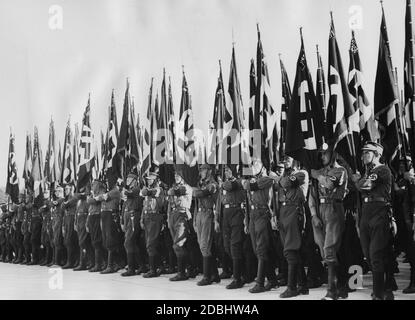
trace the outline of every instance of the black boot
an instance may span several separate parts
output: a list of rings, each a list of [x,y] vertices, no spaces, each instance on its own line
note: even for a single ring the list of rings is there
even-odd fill
[[[112,251],[108,251],[108,261],[106,269],[100,272],[102,274],[107,274],[116,273],[117,271],[116,267],[114,263],[114,252]]]
[[[216,258],[212,256],[210,258],[210,279],[212,283],[220,283],[221,279],[219,275]]]
[[[265,260],[260,259],[259,261],[258,259],[258,270],[257,275],[256,284],[253,288],[249,289],[249,292],[252,293],[258,293],[265,292],[264,282],[265,280]]]
[[[233,281],[225,287],[227,288],[225,289],[235,289],[242,288],[244,284],[241,278],[242,261],[244,260],[240,259],[233,259]]]
[[[415,293],[415,266],[411,266],[410,281],[410,282],[407,288],[403,289],[403,291],[401,291],[405,294],[411,294]]]
[[[385,283],[384,276],[384,272],[380,272],[376,271],[377,272],[372,271],[373,275],[373,295],[372,299],[375,300],[384,300],[384,281]]]
[[[274,288],[278,288],[279,286],[279,285],[276,274],[275,273],[275,269],[270,261],[266,261],[265,269],[266,271],[267,283],[265,286],[265,290],[268,291],[269,291]]]
[[[225,253],[223,256],[222,263],[222,272],[220,275],[220,279],[230,279],[232,276],[231,266],[230,265],[231,263],[229,255]]]
[[[338,297],[337,297],[336,278],[336,268],[334,263],[329,263],[328,266],[328,289],[325,297],[322,298],[322,300],[337,300]]]
[[[23,260],[23,250],[24,249],[20,248],[18,250],[18,255],[17,260],[13,263],[17,264],[20,264]]]
[[[35,247],[37,246],[32,246],[32,261],[27,265],[35,265],[39,264],[39,248]]]
[[[130,276],[134,276],[136,275],[135,270],[136,269],[135,262],[135,258],[134,253],[127,253],[127,256],[128,270],[122,273],[121,276],[126,277]]]
[[[61,268],[64,269],[72,269],[74,268],[73,259],[73,249],[70,247],[68,247],[67,250],[67,259],[66,264]]]
[[[294,297],[298,295],[297,286],[298,265],[294,264],[290,264],[289,263],[288,268],[287,289],[282,293],[280,294],[280,298],[284,299]]]
[[[45,253],[44,258],[40,264],[40,266],[46,266],[49,262],[48,260],[49,256],[49,246],[46,246],[45,251]]]
[[[300,263],[298,267],[297,277],[298,283],[298,290],[297,290],[300,295],[307,295],[309,294],[309,290],[307,284],[307,278],[305,270],[302,264]]]
[[[198,286],[204,286],[209,285],[212,283],[210,277],[210,257],[203,257],[203,278],[198,282],[197,283]]]
[[[87,270],[87,263],[86,250],[80,248],[80,250],[79,265],[75,268],[72,270],[76,271],[82,271]]]
[[[102,263],[102,249],[95,249],[95,263],[94,267],[89,270],[89,272],[101,272],[103,270]]]
[[[158,277],[159,275],[156,268],[156,256],[149,256],[149,260],[150,270],[142,276],[145,278],[151,278]]]
[[[181,281],[188,280],[189,278],[186,273],[185,270],[185,259],[182,257],[181,257],[177,259],[178,265],[178,271],[177,275],[169,279],[171,281]]]

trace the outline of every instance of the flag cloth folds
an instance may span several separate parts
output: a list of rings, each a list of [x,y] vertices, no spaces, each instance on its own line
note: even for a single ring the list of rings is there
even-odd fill
[[[407,0],[405,22],[405,43],[404,66],[404,90],[405,120],[404,124],[406,128],[412,160],[415,160],[415,81],[414,40],[412,22],[412,0]]]
[[[348,84],[349,91],[352,97],[351,98],[354,108],[359,113],[359,137],[354,140],[357,152],[359,152],[366,141],[379,141],[379,133],[374,118],[374,112],[373,107],[370,103],[365,93],[364,86],[364,80],[360,57],[354,31],[352,31],[352,37],[349,52],[350,61],[349,65]]]
[[[326,86],[324,70],[321,55],[319,51],[318,45],[316,46],[317,50],[317,61],[318,65],[316,79],[316,97],[321,109],[323,110],[324,120],[325,121],[327,111],[326,90]]]
[[[19,189],[17,171],[16,159],[15,150],[15,139],[14,134],[10,133],[9,143],[8,164],[6,189],[6,193],[10,196],[11,201],[14,203],[19,203]]]
[[[128,173],[132,172],[138,163],[139,159],[138,147],[138,143],[136,134],[136,130],[133,117],[131,105],[131,100],[129,90],[129,83],[127,80],[127,86],[124,99],[122,120],[118,138],[117,147],[117,157],[119,172],[118,176],[125,180],[128,174]]]
[[[26,143],[25,158],[23,172],[23,178],[25,182],[25,189],[29,190],[33,190],[32,168],[32,163],[33,155],[31,137],[29,133],[27,133],[26,138]]]
[[[75,183],[75,171],[73,157],[72,152],[73,154],[73,144],[72,133],[70,125],[70,118],[67,123],[65,134],[63,149],[62,161],[61,170],[61,182],[64,184]]]
[[[105,175],[109,185],[110,189],[115,185],[120,172],[119,164],[117,160],[117,151],[118,131],[118,127],[116,109],[114,98],[114,89],[111,96],[111,104],[109,108],[109,115],[105,149],[106,151],[106,166],[107,164]]]
[[[399,101],[399,95],[396,91],[393,67],[392,63],[384,11],[382,6],[382,18],[380,30],[380,35],[377,68],[375,80],[374,103],[374,108],[375,118],[378,122],[381,142],[384,147],[384,156],[387,162],[391,162],[396,155],[400,147],[400,144],[397,123],[395,106]]]
[[[83,117],[81,131],[80,143],[79,148],[79,166],[77,172],[78,176],[77,183],[77,189],[78,191],[89,184],[92,178],[92,172],[95,165],[95,153],[93,141],[93,137],[90,122],[90,96],[88,100]]]
[[[288,109],[287,126],[287,132],[292,132],[297,134],[287,135],[286,146],[286,154],[301,162],[306,168],[319,168],[319,163],[317,150],[322,144],[323,129],[321,124],[323,123],[323,116],[321,108],[317,101],[315,94],[312,79],[307,64],[302,33],[301,35],[301,47],[298,59],[291,103]]]
[[[325,138],[328,142],[332,143],[337,152],[343,157],[353,170],[357,170],[357,163],[354,139],[357,138],[360,131],[359,124],[359,116],[358,109],[355,109],[351,101],[352,97],[349,92],[344,72],[340,53],[337,42],[332,12],[331,15],[331,23],[329,39],[329,69],[328,74],[329,100],[327,109]]]
[[[36,126],[35,126],[34,130],[33,153],[32,173],[33,185],[33,189],[35,197],[39,195],[42,191],[43,176],[42,167],[43,169],[42,161],[42,157],[39,139],[38,134],[38,130]]]
[[[60,169],[59,171],[60,166],[58,160],[58,156],[56,151],[54,123],[52,119],[49,126],[49,132],[48,147],[45,159],[45,171],[44,173],[45,179],[48,183],[53,184],[56,182],[59,182],[60,174]]]
[[[291,87],[289,81],[288,75],[284,66],[283,62],[280,56],[280,63],[281,75],[282,85],[281,108],[280,131],[279,152],[279,156],[281,160],[285,154],[285,148],[287,133],[287,120],[288,108],[290,104],[292,98]]]
[[[185,74],[183,70],[182,89],[181,101],[177,134],[177,154],[176,169],[182,172],[184,180],[191,186],[196,186],[198,182],[198,176],[199,172],[197,162],[193,116],[191,101]]]
[[[152,119],[153,103],[152,99],[153,93],[153,79],[152,77],[149,92],[147,110],[146,116],[143,127],[143,142],[142,146],[143,152],[143,161],[141,169],[141,174],[144,175],[149,172],[152,164],[152,151],[151,153],[152,138],[151,123]]]

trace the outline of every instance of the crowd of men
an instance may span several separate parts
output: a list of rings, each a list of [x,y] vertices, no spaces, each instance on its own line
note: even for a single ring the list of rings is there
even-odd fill
[[[360,265],[365,273],[371,271],[373,280],[372,300],[393,299],[397,286],[393,274],[398,272],[397,257],[403,252],[411,267],[411,279],[403,293],[415,294],[415,244],[414,240],[415,192],[415,177],[411,159],[401,159],[399,170],[395,176],[387,165],[381,163],[383,148],[378,143],[368,142],[362,149],[362,158],[365,169],[362,175],[351,170],[329,145],[325,144],[319,151],[323,169],[307,171],[287,155],[276,167],[274,171],[267,171],[260,160],[253,161],[251,177],[238,174],[231,165],[218,172],[212,166],[204,164],[199,167],[200,179],[197,188],[187,185],[179,168],[175,169],[175,183],[169,187],[160,180],[156,169],[142,177],[133,172],[109,190],[105,181],[96,180],[75,194],[73,184],[55,185],[52,195],[49,187],[36,197],[28,191],[20,195],[19,202],[2,206],[0,230],[1,261],[8,263],[49,266],[107,274],[126,269],[120,276],[158,277],[162,274],[175,274],[169,281],[183,281],[204,274],[197,286],[211,285],[232,278],[226,289],[237,289],[255,281],[249,292],[260,293],[281,286],[287,286],[280,298],[287,298],[309,294],[309,290],[327,284],[327,292],[323,300],[345,299],[355,288],[349,287],[349,266]]]

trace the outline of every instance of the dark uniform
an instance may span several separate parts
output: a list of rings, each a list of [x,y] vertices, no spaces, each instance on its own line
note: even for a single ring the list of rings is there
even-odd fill
[[[51,220],[51,209],[52,205],[51,200],[45,199],[43,205],[39,208],[39,212],[42,218],[41,237],[41,244],[45,250],[44,259],[40,265],[47,265],[51,263],[53,258],[52,237],[52,233],[50,232]]]
[[[255,254],[258,260],[258,268],[256,282],[256,286],[248,291],[252,293],[256,293],[265,291],[264,283],[266,276],[273,287],[277,282],[276,276],[270,261],[271,251],[271,240],[272,232],[270,218],[271,220],[271,214],[269,206],[271,190],[274,184],[274,179],[267,176],[258,176],[253,178],[249,181],[245,181],[243,184],[244,189],[248,191],[248,196],[250,208],[249,221],[249,232]]]
[[[219,276],[216,263],[216,259],[215,244],[213,243],[214,235],[214,213],[219,187],[211,175],[209,177],[200,181],[198,188],[194,188],[193,195],[196,200],[196,208],[194,216],[194,228],[196,232],[199,245],[203,258],[203,269],[204,277],[197,285],[206,285],[211,284],[213,280],[216,282],[220,282]],[[205,169],[210,170],[209,165]]]
[[[0,208],[1,212],[0,213],[0,261],[5,262],[6,262],[7,251],[6,240],[6,213],[7,209],[6,205],[5,205]]]
[[[374,298],[383,300],[384,296],[384,279],[385,265],[387,250],[391,235],[389,226],[392,176],[390,169],[385,165],[380,165],[376,166],[370,165],[367,169],[364,177],[358,181],[357,186],[362,195],[362,214],[359,225],[361,245],[365,256],[369,261],[371,266],[373,277],[373,288]]]
[[[42,218],[40,209],[43,205],[43,195],[39,194],[35,199],[33,204],[31,220],[30,228],[31,238],[30,238],[32,249],[32,260],[30,264],[33,265],[39,264],[40,254],[41,239],[42,223]]]
[[[122,219],[125,232],[125,237],[124,246],[127,255],[128,271],[122,274],[124,276],[137,274],[135,273],[143,263],[142,255],[140,252],[139,243],[139,239],[141,232],[140,221],[142,205],[142,199],[140,195],[139,185],[130,190],[126,190],[124,191],[127,198],[122,207]]]
[[[23,235],[23,243],[25,254],[25,259],[22,264],[28,264],[32,261],[31,254],[31,248],[32,250],[31,241],[31,220],[33,205],[31,202],[31,198],[30,196],[26,202],[24,214],[22,223],[21,227],[21,231]]]
[[[241,288],[243,284],[241,277],[244,263],[243,245],[245,236],[244,227],[246,195],[246,191],[244,190],[240,179],[232,178],[223,182],[218,199],[218,210],[222,207],[222,231],[224,248],[227,254],[232,257],[233,265],[233,275],[234,281],[225,288],[229,289]]]
[[[51,214],[51,218],[53,246],[54,256],[52,265],[63,266],[62,262],[65,256],[65,255],[62,230],[63,220],[64,211],[62,207],[62,204],[64,201],[63,197],[52,202],[53,205]]]
[[[14,262],[20,264],[23,260],[24,247],[23,244],[23,236],[21,228],[24,215],[25,207],[25,205],[22,201],[17,207],[17,211],[14,222],[13,227],[14,225],[14,240],[17,251],[17,260]]]
[[[279,230],[283,248],[284,255],[288,263],[288,283],[287,290],[279,296],[285,298],[296,296],[299,294],[308,294],[308,292],[304,267],[304,262],[300,254],[300,249],[302,246],[302,233],[304,229],[305,216],[304,205],[308,190],[308,175],[306,171],[300,170],[286,169],[277,186],[278,193],[279,209]],[[300,285],[297,291],[297,283]]]
[[[75,267],[76,255],[78,248],[77,238],[77,234],[74,228],[75,222],[75,217],[77,206],[78,198],[77,194],[72,196],[66,197],[64,202],[62,202],[62,207],[64,214],[63,221],[62,230],[64,245],[66,249],[67,253],[67,259],[66,264],[61,268],[66,269],[71,269]]]
[[[91,268],[93,266],[94,254],[91,242],[91,237],[87,230],[87,221],[89,210],[89,206],[87,200],[87,196],[84,192],[76,195],[78,199],[76,206],[76,212],[75,221],[76,229],[78,237],[78,244],[80,249],[79,264],[73,271],[82,271],[88,269],[88,264]]]
[[[338,259],[337,255],[340,247],[344,229],[344,224],[345,218],[343,202],[346,192],[348,178],[346,169],[334,161],[322,169],[318,170],[312,170],[312,176],[316,179],[318,184],[317,189],[317,193],[310,197],[311,205],[314,209],[312,212],[323,225],[317,226],[313,223],[314,238],[316,243],[319,247],[324,261],[328,268],[328,290],[324,299],[337,299],[338,295],[336,284],[336,268],[338,265]]]
[[[120,249],[120,242],[119,219],[119,215],[120,191],[116,185],[113,189],[106,193],[106,200],[103,195],[99,195],[97,200],[101,202],[101,216],[102,236],[103,244],[104,248],[108,251],[108,257],[107,268],[100,273],[113,273],[117,271],[116,261],[116,255]]]
[[[170,197],[168,213],[168,223],[173,242],[173,248],[177,257],[178,271],[177,275],[169,280],[176,281],[187,280],[188,278],[185,272],[186,266],[186,260],[188,253],[186,246],[189,230],[189,220],[191,217],[190,211],[192,199],[192,188],[183,182],[175,185],[167,192]]]
[[[101,221],[100,215],[101,213],[101,202],[94,199],[94,196],[102,195],[105,191],[105,186],[103,182],[96,180],[92,184],[92,192],[93,194],[89,196],[87,200],[88,208],[88,212],[87,225],[88,229],[91,239],[91,243],[94,249],[95,264],[93,268],[88,271],[92,272],[99,272],[103,270],[103,252],[104,254],[102,238]]]
[[[166,201],[163,189],[157,183],[150,187],[144,187],[141,192],[141,196],[144,196],[141,218],[141,224],[144,228],[145,234],[146,249],[148,254],[150,269],[143,277],[154,277],[159,275],[156,269],[159,263],[160,253],[159,251],[161,243],[161,233],[164,223],[164,218],[163,211],[165,211],[165,201]]]

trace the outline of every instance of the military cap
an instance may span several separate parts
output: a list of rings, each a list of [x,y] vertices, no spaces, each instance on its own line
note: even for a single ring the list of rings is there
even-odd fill
[[[159,174],[155,172],[149,172],[146,176],[145,178],[148,179],[155,179],[159,178]]]
[[[200,166],[200,170],[212,170],[212,167],[208,164],[203,164]]]
[[[383,148],[384,149],[382,145],[378,143],[370,141],[367,141],[363,147],[362,146],[362,151],[371,151],[378,154],[380,156],[382,156],[383,152]]]

